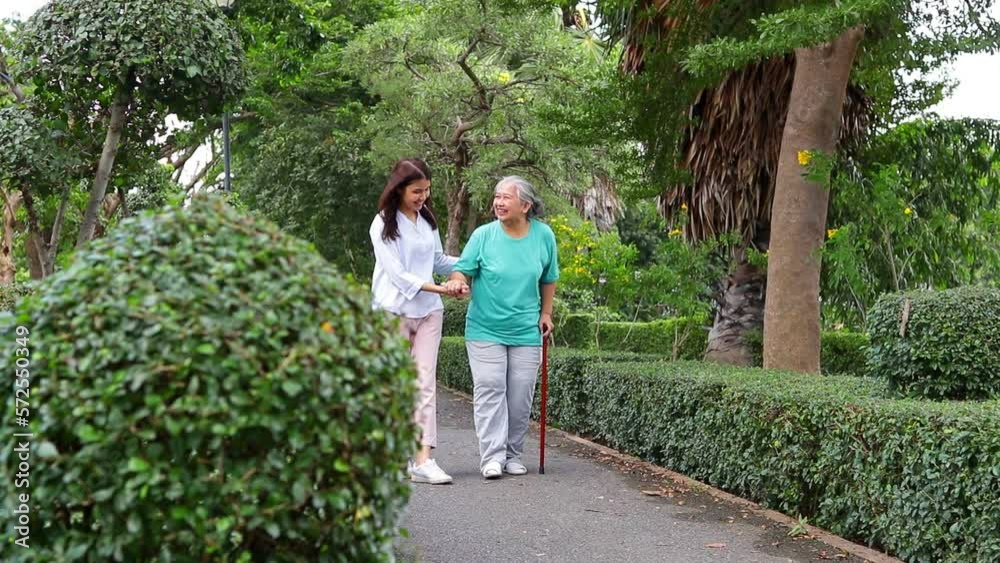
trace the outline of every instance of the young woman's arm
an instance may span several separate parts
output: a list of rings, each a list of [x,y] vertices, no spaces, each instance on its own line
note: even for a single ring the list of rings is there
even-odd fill
[[[396,245],[391,241],[386,241],[382,239],[383,222],[381,216],[376,216],[370,228],[370,237],[376,258],[383,269],[387,274],[390,280],[407,299],[413,299],[427,285],[434,285],[427,284],[417,276],[407,271],[404,267],[399,257]]]

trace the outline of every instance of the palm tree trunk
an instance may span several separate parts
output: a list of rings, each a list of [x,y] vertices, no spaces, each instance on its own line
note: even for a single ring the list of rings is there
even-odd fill
[[[761,268],[742,260],[726,278],[719,299],[719,305],[714,324],[709,333],[707,350],[705,356],[706,360],[735,365],[750,366],[753,362],[752,354],[745,342],[744,337],[748,332],[759,331],[763,325],[766,272]]]
[[[820,373],[820,312],[819,291],[820,263],[819,250],[824,238],[829,195],[826,186],[807,181],[798,159],[801,150],[832,156],[836,148],[849,77],[865,29],[861,26],[849,29],[831,42],[813,47],[796,49],[796,66],[788,114],[783,133],[771,221],[770,251],[764,322],[764,367],[810,373]]]
[[[101,206],[105,196],[109,179],[119,147],[121,137],[125,126],[127,111],[130,101],[129,87],[123,86],[121,92],[117,95],[114,103],[111,108],[111,113],[109,125],[103,149],[95,179],[81,225],[77,243],[78,248],[90,241],[94,235]]]

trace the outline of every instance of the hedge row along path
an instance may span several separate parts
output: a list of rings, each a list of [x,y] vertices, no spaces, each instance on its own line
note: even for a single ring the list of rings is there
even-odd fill
[[[479,475],[477,446],[469,402],[467,397],[439,388],[438,406],[439,444],[435,455],[441,466],[453,476],[455,484],[443,486],[416,485],[402,522],[410,536],[397,541],[396,553],[404,562],[445,563],[458,561],[551,562],[607,561],[656,562],[799,562],[838,561],[858,563],[868,560],[882,562],[898,561],[886,556],[859,557],[812,537],[789,537],[789,528],[738,503],[729,502],[692,487],[691,483],[668,479],[645,464],[629,462],[603,448],[584,446],[553,431],[547,439],[546,475],[537,475],[538,448],[536,427],[528,437],[525,458],[530,474],[487,482]],[[854,545],[854,552],[865,556],[864,548]]]

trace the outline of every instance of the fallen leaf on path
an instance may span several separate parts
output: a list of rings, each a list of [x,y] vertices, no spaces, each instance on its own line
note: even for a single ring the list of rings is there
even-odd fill
[[[727,547],[727,543],[709,543],[704,545],[707,548],[718,549]]]

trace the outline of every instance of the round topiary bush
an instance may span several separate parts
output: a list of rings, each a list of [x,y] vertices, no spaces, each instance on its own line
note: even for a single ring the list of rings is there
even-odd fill
[[[29,328],[31,431],[35,434],[30,483],[30,493],[30,549],[5,549],[4,561],[353,561],[389,560],[397,516],[408,495],[402,468],[416,441],[411,419],[414,376],[409,356],[389,318],[371,311],[367,291],[346,281],[307,244],[286,235],[273,226],[240,214],[218,201],[198,199],[190,207],[134,217],[82,251],[68,268],[49,279],[11,315],[0,320],[12,335],[11,323]],[[15,459],[10,447],[0,449],[0,481],[14,483]],[[0,359],[4,373],[14,374],[12,341]],[[14,495],[5,495],[4,522],[12,522]],[[10,437],[12,416],[3,416],[0,428]]]
[[[980,399],[1000,394],[1000,288],[966,287],[943,291],[919,291],[887,295],[880,299],[868,315],[868,332],[870,336],[867,364],[869,375],[885,379],[892,388],[910,396],[940,399]]]

